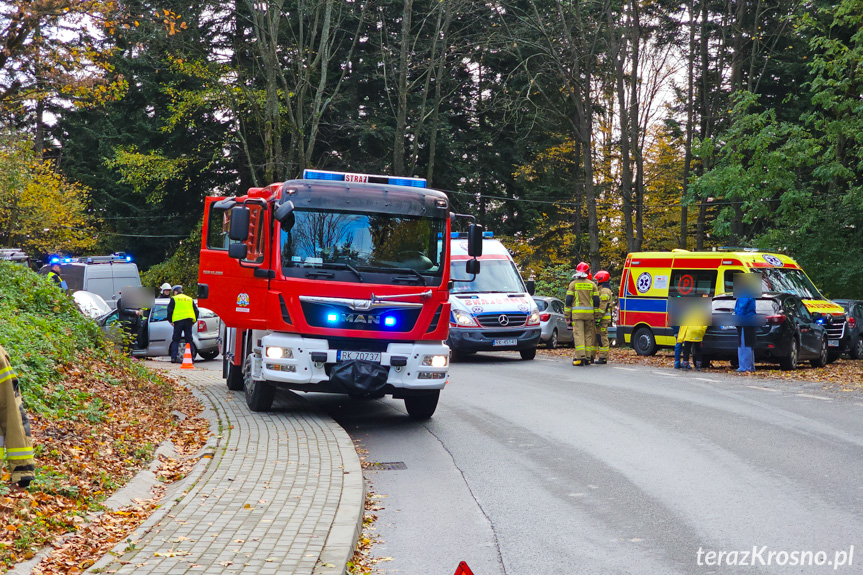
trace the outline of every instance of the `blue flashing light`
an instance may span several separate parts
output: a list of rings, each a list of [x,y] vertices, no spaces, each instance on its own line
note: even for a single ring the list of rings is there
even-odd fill
[[[303,179],[336,181],[345,181],[345,173],[329,172],[306,169],[303,173]]]
[[[132,257],[130,256],[126,256],[126,258],[125,258],[127,262],[131,262],[132,261]]]
[[[393,316],[386,316],[384,319],[384,325],[388,327],[392,327],[396,325],[396,318]]]
[[[460,239],[460,237],[461,237],[459,232],[451,232],[451,239]]]
[[[53,257],[50,259],[50,263],[52,264],[56,263],[60,263],[60,258],[58,257]]]
[[[411,178],[400,178],[390,177],[388,182],[392,185],[409,186],[407,187],[427,188],[427,183],[425,179]]]
[[[490,231],[484,231],[482,235],[484,239],[485,238],[493,238],[494,236],[494,232]]]
[[[329,313],[327,316],[327,321],[330,323],[336,323],[338,320],[338,315],[334,313]]]
[[[64,261],[64,263],[68,263],[72,262],[72,259],[70,258],[66,258],[62,261]]]

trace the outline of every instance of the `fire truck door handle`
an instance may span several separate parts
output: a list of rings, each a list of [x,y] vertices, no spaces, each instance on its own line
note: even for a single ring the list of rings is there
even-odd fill
[[[260,278],[271,279],[275,279],[275,271],[267,269],[261,268],[256,268],[253,273],[254,277]]]

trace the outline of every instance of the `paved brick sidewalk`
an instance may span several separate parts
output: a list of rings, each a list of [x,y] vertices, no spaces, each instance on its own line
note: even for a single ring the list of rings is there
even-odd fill
[[[242,393],[228,391],[219,372],[199,368],[181,372],[215,412],[219,437],[211,461],[190,490],[178,503],[143,527],[147,530],[131,549],[107,565],[99,565],[106,572],[145,574],[216,573],[297,574],[342,573],[355,541],[363,506],[362,470],[351,440],[340,426],[293,394],[279,392],[271,413],[252,413],[247,407]],[[169,364],[157,364],[162,369],[177,369]]]

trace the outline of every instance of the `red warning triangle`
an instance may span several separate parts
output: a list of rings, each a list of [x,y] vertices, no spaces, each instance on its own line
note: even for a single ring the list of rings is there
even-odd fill
[[[454,575],[474,575],[473,573],[466,563],[465,561],[460,562]]]

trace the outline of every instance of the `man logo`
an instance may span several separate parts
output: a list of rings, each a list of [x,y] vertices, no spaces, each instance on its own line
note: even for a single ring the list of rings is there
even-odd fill
[[[380,325],[381,321],[380,316],[368,314],[342,314],[341,318],[343,322],[348,323],[376,325]]]
[[[498,319],[500,325],[503,326],[507,326],[509,323],[509,318],[505,314],[501,314]]]

